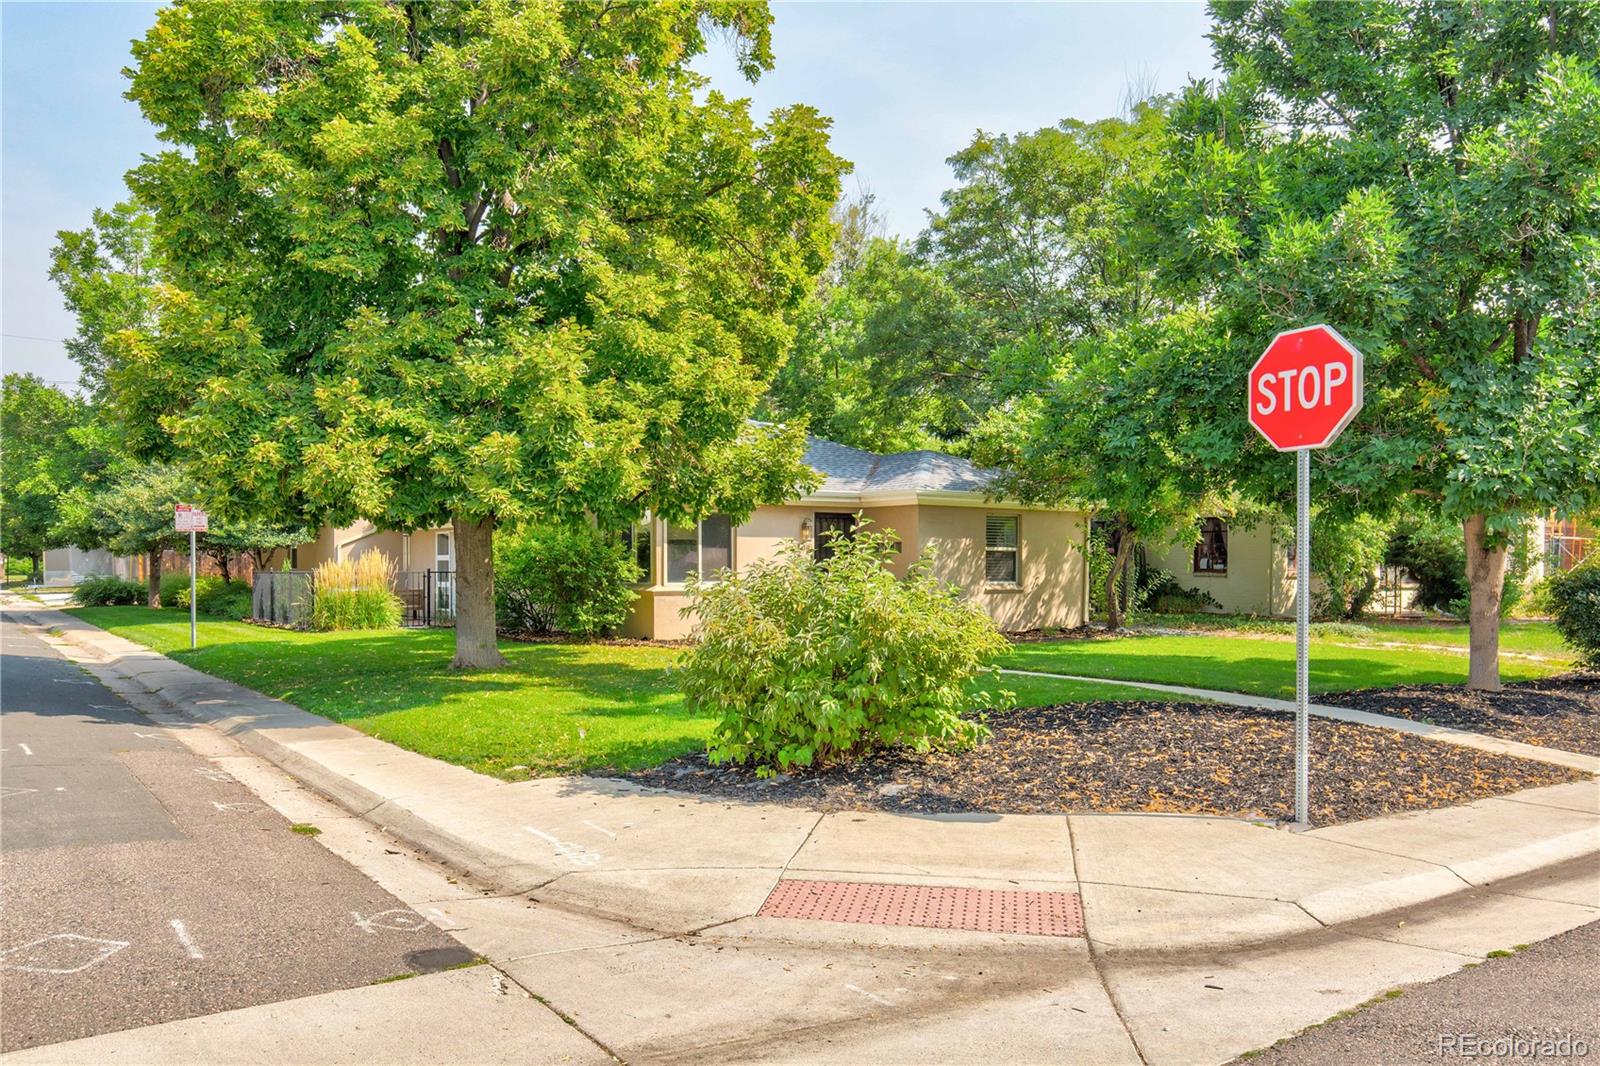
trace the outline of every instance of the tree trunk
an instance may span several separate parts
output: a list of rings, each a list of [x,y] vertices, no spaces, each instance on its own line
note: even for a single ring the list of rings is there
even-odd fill
[[[43,553],[34,553],[29,556],[32,572],[31,583],[36,584],[43,584]]]
[[[224,553],[218,557],[218,563],[220,574],[225,584],[231,580],[230,569],[230,558],[228,554]]]
[[[148,562],[147,605],[151,608],[161,608],[160,588],[162,555],[161,549],[157,548],[148,551]]]
[[[456,600],[454,669],[496,668],[508,664],[497,646],[492,552],[494,523],[492,518],[470,520],[457,515],[452,520],[456,551],[455,596]]]
[[[1507,546],[1488,548],[1483,543],[1486,522],[1483,514],[1475,514],[1465,521],[1464,528],[1469,590],[1469,642],[1470,648],[1468,688],[1495,692],[1501,689],[1498,665],[1500,610],[1507,556]]]
[[[1122,627],[1124,619],[1120,597],[1117,594],[1117,583],[1126,568],[1132,553],[1133,539],[1130,531],[1125,528],[1119,530],[1118,545],[1106,582],[1107,618],[1106,628],[1113,633]]]

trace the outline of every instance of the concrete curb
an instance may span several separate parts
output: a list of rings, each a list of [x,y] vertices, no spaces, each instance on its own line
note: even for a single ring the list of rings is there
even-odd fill
[[[24,611],[39,628],[53,627],[85,666],[121,691],[147,694],[187,718],[217,729],[323,796],[496,894],[526,893],[547,886],[547,901],[672,936],[751,917],[774,882],[788,871],[820,871],[844,880],[892,880],[910,875],[934,883],[961,883],[974,878],[1127,889],[1157,900],[1173,916],[1200,900],[1225,901],[1236,914],[1171,946],[1246,946],[1280,938],[1281,929],[1238,916],[1295,907],[1324,927],[1368,919],[1600,852],[1600,810],[1593,810],[1593,781],[1538,789],[1455,808],[1414,812],[1291,835],[1231,819],[1138,814],[936,817],[872,814],[827,815],[753,801],[738,803],[587,778],[508,783],[409,752],[294,706],[182,665],[66,614]],[[1108,913],[1092,907],[1090,933],[1137,919]],[[612,839],[578,839],[584,825]]]

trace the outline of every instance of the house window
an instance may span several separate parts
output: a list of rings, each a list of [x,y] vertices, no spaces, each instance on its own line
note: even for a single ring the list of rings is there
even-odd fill
[[[1017,584],[1019,572],[1018,560],[1019,548],[1019,521],[1017,516],[988,515],[986,519],[985,550],[985,582],[991,584]]]
[[[837,540],[854,538],[856,528],[856,515],[852,513],[829,513],[819,512],[815,514],[814,557],[817,562],[822,562],[834,557]]]
[[[683,582],[691,571],[707,575],[732,566],[732,532],[731,521],[726,515],[711,515],[696,525],[686,526],[670,523],[667,528],[667,578],[669,582]]]
[[[1228,562],[1227,531],[1225,523],[1219,518],[1206,518],[1200,522],[1200,537],[1193,554],[1193,571],[1197,574],[1226,574]]]
[[[640,582],[647,584],[651,582],[653,576],[652,553],[652,520],[647,516],[625,528],[621,535],[623,546],[640,571]]]

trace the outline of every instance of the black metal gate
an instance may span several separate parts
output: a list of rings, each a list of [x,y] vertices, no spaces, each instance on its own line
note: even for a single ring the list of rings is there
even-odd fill
[[[409,627],[453,626],[455,621],[456,589],[453,571],[426,570],[422,571],[398,571],[395,576],[395,592],[402,602],[402,625]]]

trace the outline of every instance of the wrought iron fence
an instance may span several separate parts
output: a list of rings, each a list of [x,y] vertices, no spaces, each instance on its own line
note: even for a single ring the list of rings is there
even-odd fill
[[[396,571],[392,588],[402,607],[402,625],[409,627],[454,626],[456,603],[455,574],[450,571]],[[307,625],[311,614],[315,580],[312,571],[292,570],[288,571],[262,571],[255,574],[252,593],[252,616],[254,620],[295,627]]]

